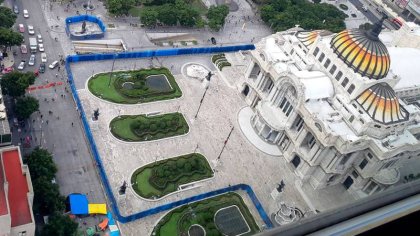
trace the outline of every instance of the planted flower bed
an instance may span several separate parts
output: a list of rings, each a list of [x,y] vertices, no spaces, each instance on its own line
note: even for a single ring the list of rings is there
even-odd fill
[[[228,62],[225,56],[225,54],[217,54],[213,56],[212,57],[212,62],[218,67],[221,72],[223,68],[229,66],[231,66],[231,63]]]
[[[160,220],[155,227],[152,235],[163,236],[170,235],[177,236],[188,235],[188,231],[192,225],[199,225],[204,228],[207,236],[238,235],[252,235],[260,231],[252,215],[240,196],[235,193],[231,192],[222,195],[185,205],[171,211]],[[223,222],[215,222],[215,216],[220,209],[231,207],[234,206],[238,207],[240,215],[236,214],[224,217]],[[244,228],[242,227],[237,227],[246,225],[248,229],[248,232],[244,232],[236,231]],[[229,218],[236,219],[235,224],[225,224],[230,221]],[[237,233],[230,234],[235,231]],[[219,226],[224,226],[223,229]],[[238,221],[237,219],[244,219]]]
[[[189,127],[185,119],[181,113],[171,113],[167,114],[153,116],[139,115],[126,115],[117,117],[112,120],[110,124],[110,129],[112,134],[117,138],[126,141],[136,142],[141,141],[147,141],[160,139],[170,137],[176,136],[188,133]]]
[[[210,166],[205,157],[197,153],[193,153],[164,160],[141,167],[134,172],[131,178],[131,184],[135,192],[141,197],[150,199],[159,198],[173,192],[177,191],[179,186],[189,183],[212,177],[214,174]]]
[[[128,104],[145,103],[155,101],[171,99],[181,97],[182,93],[173,76],[167,68],[154,68],[150,69],[144,69],[133,71],[125,71],[113,72],[110,78],[110,73],[100,73],[88,80],[88,90],[98,97],[116,103]]]

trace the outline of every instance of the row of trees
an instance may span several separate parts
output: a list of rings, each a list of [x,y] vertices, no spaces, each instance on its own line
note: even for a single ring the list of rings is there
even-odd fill
[[[17,16],[13,13],[11,9],[3,6],[0,6],[0,45],[6,47],[10,47],[15,45],[19,45],[23,42],[23,37],[20,33],[16,32],[12,29],[11,28],[15,23]],[[1,4],[4,1],[0,1]]]
[[[283,31],[298,25],[303,28],[308,30],[323,29],[333,32],[338,32],[345,29],[344,19],[348,16],[332,5],[325,3],[312,3],[306,0],[265,0],[259,2],[261,5],[261,18],[275,31]]]
[[[33,209],[36,214],[49,215],[49,221],[42,229],[41,234],[46,236],[53,235],[74,235],[79,225],[67,216],[62,214],[65,208],[65,201],[64,197],[60,195],[59,186],[53,182],[57,169],[51,154],[47,150],[38,147],[33,150],[31,154],[25,157],[26,164],[28,165],[31,175],[34,192],[34,202]]]

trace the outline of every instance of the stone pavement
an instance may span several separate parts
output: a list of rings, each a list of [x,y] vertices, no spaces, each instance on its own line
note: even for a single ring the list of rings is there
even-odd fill
[[[169,69],[173,65],[173,70],[177,81],[183,93],[182,97],[178,99],[137,105],[120,105],[107,102],[93,96],[85,87],[86,81],[93,74],[85,68],[91,68],[95,63],[95,72],[109,71],[112,61],[81,63],[73,64],[72,69],[80,97],[87,116],[93,113],[93,110],[99,108],[101,114],[97,122],[90,121],[90,126],[115,195],[124,180],[129,182],[133,171],[142,166],[151,162],[192,152],[196,149],[210,160],[216,171],[215,178],[205,182],[200,183],[201,187],[171,195],[161,200],[154,202],[142,200],[136,196],[132,190],[128,191],[125,197],[117,197],[119,207],[123,215],[128,215],[170,202],[231,185],[241,183],[249,184],[254,190],[268,214],[272,213],[275,209],[276,204],[270,196],[271,192],[283,178],[287,186],[292,186],[295,181],[295,177],[291,169],[282,158],[267,155],[250,145],[239,129],[237,117],[240,108],[246,105],[238,95],[234,89],[230,88],[217,76],[213,76],[212,80],[197,120],[193,120],[205,87],[196,79],[186,79],[179,73],[182,65],[188,62],[200,63],[213,70],[209,54],[201,56],[190,56],[159,58],[160,62]],[[156,111],[167,113],[179,111],[184,115],[190,126],[190,133],[184,136],[150,142],[132,143],[126,143],[118,140],[109,133],[109,123],[115,116],[129,114],[143,114]],[[164,214],[159,214],[126,224],[120,224],[124,234],[131,235],[141,228],[150,233],[157,219]],[[283,201],[293,204],[304,211],[308,208],[300,195],[293,187],[286,187]],[[143,59],[137,60],[117,60],[114,66],[115,70],[121,70],[133,68],[134,62],[140,68],[149,67],[151,60]],[[216,159],[232,126],[235,128],[221,158],[221,163],[217,163]],[[250,204],[250,209],[255,212]]]

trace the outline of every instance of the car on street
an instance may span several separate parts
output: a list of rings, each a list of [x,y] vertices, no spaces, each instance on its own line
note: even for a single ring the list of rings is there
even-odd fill
[[[32,66],[35,65],[35,54],[31,54],[28,64],[28,65]]]
[[[366,13],[368,11],[368,7],[365,5],[363,5],[362,8]]]
[[[23,70],[25,66],[25,62],[26,61],[22,60],[19,65],[18,68],[18,70]]]
[[[43,41],[42,36],[43,35],[39,34],[37,36],[38,43],[42,43]]]
[[[14,6],[13,10],[15,14],[19,14],[19,9],[17,5],[14,5]]]
[[[57,60],[53,62],[49,65],[50,70],[51,69],[53,69],[57,67],[59,63]]]
[[[24,9],[23,12],[24,18],[29,18],[29,14],[27,9]]]
[[[45,63],[41,63],[39,68],[39,72],[42,73],[46,72],[45,71],[45,67],[46,67]]]
[[[40,52],[44,52],[45,51],[44,46],[43,44],[38,44],[38,48]]]
[[[27,46],[24,44],[22,44],[21,47],[21,52],[22,54],[26,54],[28,51],[27,50]]]
[[[216,39],[213,37],[211,37],[211,41],[213,45],[216,45]]]
[[[29,35],[34,35],[35,34],[34,27],[32,25],[28,25],[28,31]]]
[[[41,62],[45,63],[46,61],[47,63],[47,57],[46,53],[41,53]]]
[[[25,28],[23,24],[19,24],[19,31],[20,33],[24,33],[25,32]]]

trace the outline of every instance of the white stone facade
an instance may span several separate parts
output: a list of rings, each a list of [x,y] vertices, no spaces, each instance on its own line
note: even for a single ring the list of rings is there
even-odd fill
[[[332,185],[342,184],[352,193],[361,197],[383,190],[400,181],[399,169],[412,160],[419,162],[420,150],[420,109],[414,104],[408,104],[400,99],[396,101],[402,114],[400,118],[389,118],[387,122],[385,112],[382,120],[378,120],[378,115],[367,112],[370,108],[363,107],[358,100],[363,93],[377,86],[388,86],[390,92],[403,78],[391,70],[380,79],[371,79],[356,72],[340,58],[330,45],[334,35],[323,32],[299,32],[291,30],[283,32],[279,32],[261,40],[249,54],[252,59],[245,72],[245,81],[240,89],[242,96],[254,112],[251,122],[255,132],[265,141],[277,146],[303,183],[308,182],[317,190]],[[412,61],[414,70],[420,71]],[[302,34],[314,34],[307,37]]]

